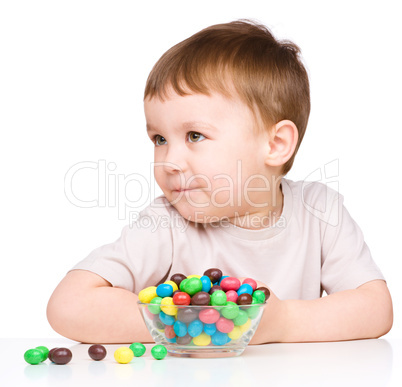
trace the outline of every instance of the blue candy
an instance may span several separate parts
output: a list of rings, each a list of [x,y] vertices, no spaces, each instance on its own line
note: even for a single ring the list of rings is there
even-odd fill
[[[237,294],[240,295],[246,293],[250,294],[251,295],[253,294],[253,290],[252,286],[246,283],[247,284],[242,284],[237,291]]]
[[[225,344],[229,342],[230,340],[230,339],[227,334],[219,331],[216,331],[211,337],[212,344],[220,346]]]
[[[197,337],[198,336],[202,333],[204,324],[198,319],[197,319],[193,321],[188,325],[188,334],[193,337]]]
[[[159,297],[171,297],[173,293],[173,289],[172,285],[168,284],[161,284],[157,286],[156,291],[156,292]]]
[[[211,282],[208,276],[204,275],[200,278],[200,279],[202,283],[202,291],[209,293],[208,292],[210,291],[211,287]]]
[[[216,327],[215,323],[211,323],[213,324],[204,324],[204,332],[209,335],[212,336],[216,331],[217,330]]]
[[[174,337],[170,339],[168,338],[166,338],[167,341],[171,343],[176,343],[176,337]]]
[[[165,314],[162,310],[159,314],[159,317],[163,324],[168,325],[173,325],[175,322],[175,317],[170,315]]]
[[[174,332],[175,332],[178,337],[184,337],[187,333],[187,328],[186,324],[182,322],[179,320],[177,320],[173,325]]]

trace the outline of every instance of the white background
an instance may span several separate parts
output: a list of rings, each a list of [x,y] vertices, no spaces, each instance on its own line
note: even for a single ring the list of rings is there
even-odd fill
[[[373,256],[387,279],[393,297],[395,314],[394,327],[387,337],[402,337],[401,225],[401,160],[401,45],[402,31],[397,1],[232,1],[147,1],[1,1],[0,6],[0,150],[1,164],[0,215],[1,228],[0,337],[58,337],[46,321],[46,306],[51,293],[69,269],[96,247],[116,240],[129,219],[118,215],[118,205],[107,205],[116,191],[138,201],[140,183],[117,183],[115,192],[112,184],[119,174],[121,179],[142,175],[151,183],[150,165],[153,147],[146,135],[142,101],[145,82],[153,65],[167,49],[209,25],[245,18],[252,18],[268,26],[277,37],[290,39],[300,46],[310,76],[312,107],[308,129],[292,170],[287,177],[293,180],[303,180],[329,163],[332,168],[339,162],[338,177],[321,181],[335,183],[345,198],[345,205],[362,229]],[[99,162],[115,167],[114,171],[106,170],[106,185],[98,184],[97,170],[87,168],[75,173],[72,186],[74,194],[83,200],[96,200],[100,190],[107,199],[105,205],[85,208],[72,204],[65,195],[65,175],[76,163]],[[148,204],[149,200],[129,210],[137,212]],[[160,195],[157,188],[151,195]]]

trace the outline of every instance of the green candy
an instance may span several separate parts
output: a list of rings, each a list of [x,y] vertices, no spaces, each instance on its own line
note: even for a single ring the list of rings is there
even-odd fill
[[[141,357],[146,352],[146,348],[142,343],[136,342],[134,343],[132,343],[129,347],[132,351],[133,352],[135,357]]]
[[[195,277],[191,277],[193,278],[189,278],[186,280],[182,280],[187,282],[183,285],[184,289],[185,292],[192,296],[202,290],[202,282],[199,278]]]
[[[256,299],[257,303],[262,304],[265,302],[265,296],[264,292],[263,292],[259,290],[255,290],[252,295],[253,299]]]
[[[151,353],[154,358],[158,360],[160,360],[164,359],[167,354],[167,350],[165,346],[161,345],[156,345],[151,349]]]
[[[225,318],[230,319],[232,320],[238,316],[239,312],[239,307],[236,303],[229,301],[227,301],[226,305],[222,308],[221,313]]]
[[[34,349],[36,349],[42,351],[43,356],[42,357],[42,361],[44,361],[48,358],[49,350],[47,347],[43,346],[39,346]]]
[[[253,296],[252,305],[256,305],[254,306],[250,306],[247,310],[248,317],[251,319],[253,319],[257,317],[259,313],[260,309],[259,304],[261,303],[254,297]],[[264,296],[265,298],[265,295]]]
[[[221,306],[226,305],[227,299],[226,293],[224,291],[220,290],[217,290],[213,292],[211,296],[211,305],[216,306]]]
[[[182,292],[184,292],[186,282],[190,279],[186,278],[184,279],[180,282],[180,286],[179,287]]]
[[[239,312],[238,314],[233,320],[235,326],[240,326],[246,323],[247,322],[249,317],[247,312],[243,310],[239,310]]]
[[[161,310],[160,306],[162,299],[162,297],[154,297],[151,301],[149,305],[148,306],[148,310],[153,314],[159,314]]]
[[[42,362],[43,356],[43,351],[38,349],[28,349],[24,354],[24,358],[26,362],[32,365],[36,365]]]

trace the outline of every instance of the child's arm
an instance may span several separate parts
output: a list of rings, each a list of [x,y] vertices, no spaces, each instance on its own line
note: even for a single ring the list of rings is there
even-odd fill
[[[138,309],[137,304],[138,297],[133,293],[124,289],[112,287],[110,283],[101,277],[91,272],[82,270],[73,270],[67,274],[54,291],[48,303],[47,312],[48,321],[54,330],[60,334],[75,341],[91,343],[113,343],[142,342],[153,342]]]
[[[393,315],[392,300],[385,281],[381,280],[375,280],[366,283],[356,289],[342,291],[314,300],[279,300],[272,291],[259,326],[250,344],[258,344],[270,342],[303,342],[336,341],[372,338],[377,338],[385,334],[391,329],[393,322]]]

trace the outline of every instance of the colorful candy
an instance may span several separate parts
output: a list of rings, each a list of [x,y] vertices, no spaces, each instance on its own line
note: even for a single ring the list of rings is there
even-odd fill
[[[151,353],[153,357],[157,360],[162,360],[167,354],[167,350],[165,346],[161,345],[156,345],[151,349]]]
[[[142,290],[138,296],[140,302],[147,305],[143,312],[149,329],[158,334],[163,335],[167,343],[174,343],[178,345],[213,346],[221,346],[233,341],[239,340],[252,327],[252,320],[260,315],[260,305],[266,302],[270,294],[269,289],[265,287],[257,288],[257,281],[251,278],[247,278],[241,282],[237,277],[223,275],[222,271],[216,268],[212,268],[205,271],[202,276],[196,274],[186,275],[179,273],[173,274],[169,280],[156,286],[150,286]],[[164,350],[153,350],[152,355],[156,358],[153,352],[163,351],[167,348],[162,346]]]
[[[132,351],[135,357],[139,357],[143,356],[146,351],[146,347],[141,343],[137,342],[133,343],[128,347],[132,350]]]
[[[64,365],[70,362],[72,358],[72,352],[67,348],[54,348],[53,350],[49,351],[49,359],[54,363],[60,365]]]

